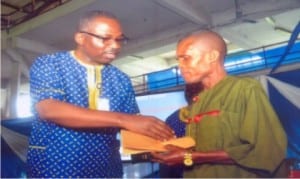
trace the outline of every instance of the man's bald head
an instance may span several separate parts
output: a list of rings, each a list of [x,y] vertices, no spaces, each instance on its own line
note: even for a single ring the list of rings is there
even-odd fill
[[[222,37],[216,33],[211,31],[203,31],[190,34],[185,37],[178,43],[176,53],[178,61],[178,65],[182,75],[185,80],[187,84],[193,83],[202,82],[205,89],[210,88],[216,84],[219,80],[226,76],[226,71],[224,67],[224,61],[226,54],[226,44]]]
[[[193,44],[199,46],[199,50],[201,47],[201,50],[216,50],[220,52],[220,56],[222,59],[222,61],[225,57],[227,52],[227,49],[226,44],[223,38],[218,34],[212,31],[204,30],[206,31],[194,32],[192,33],[187,35],[181,39],[178,43],[178,46],[183,45],[191,45]]]

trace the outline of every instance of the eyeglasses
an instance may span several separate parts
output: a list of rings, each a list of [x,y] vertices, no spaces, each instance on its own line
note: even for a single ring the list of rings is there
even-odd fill
[[[105,44],[107,44],[113,40],[117,43],[120,44],[124,45],[128,43],[129,39],[129,38],[124,35],[120,36],[122,37],[115,38],[109,37],[105,37],[98,35],[96,35],[96,34],[84,31],[79,31],[79,33],[83,33],[91,36],[96,38],[100,40]]]

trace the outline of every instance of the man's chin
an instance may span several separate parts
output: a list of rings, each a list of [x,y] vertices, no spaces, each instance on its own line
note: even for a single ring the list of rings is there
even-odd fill
[[[104,58],[100,61],[104,64],[109,64],[115,59],[113,58]]]
[[[195,82],[187,80],[184,80],[186,84],[191,84],[195,83]]]
[[[99,62],[103,64],[109,64],[114,60],[116,56],[114,55],[103,55],[100,57],[99,55],[98,59],[98,63]]]
[[[191,78],[186,78],[188,77],[185,78],[183,77],[186,84],[191,84],[200,82],[200,80],[199,79]]]

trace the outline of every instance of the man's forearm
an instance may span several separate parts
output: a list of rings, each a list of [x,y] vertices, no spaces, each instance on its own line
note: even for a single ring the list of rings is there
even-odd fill
[[[207,163],[216,163],[229,164],[233,164],[235,163],[225,151],[217,151],[213,152],[192,152],[192,158],[194,162],[194,163],[198,164]]]
[[[162,121],[152,116],[146,116],[116,112],[96,110],[88,109],[63,102],[58,101],[56,100],[48,99],[40,102],[35,106],[41,119],[51,121],[57,124],[65,127],[74,128],[90,128],[111,127],[115,127],[122,128],[145,135],[160,140],[166,140],[174,137],[174,132]]]
[[[45,120],[48,120],[60,125],[67,127],[79,128],[102,127],[122,127],[120,121],[122,118],[126,117],[126,114],[116,113],[118,112],[112,112],[93,110],[84,108],[63,102],[58,101],[49,99],[39,102],[36,106],[36,108],[40,117]]]

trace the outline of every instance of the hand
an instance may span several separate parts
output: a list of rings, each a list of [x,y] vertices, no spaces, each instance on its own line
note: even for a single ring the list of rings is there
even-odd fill
[[[131,116],[128,120],[124,120],[126,124],[123,125],[125,129],[135,132],[154,138],[161,141],[166,140],[173,138],[175,138],[175,132],[167,125],[162,121],[155,117],[151,116],[135,115],[136,116]]]
[[[182,164],[184,159],[184,155],[186,152],[186,150],[172,145],[168,145],[164,147],[168,150],[167,152],[159,153],[151,153],[152,157],[152,161],[166,164],[167,165],[177,165]]]

